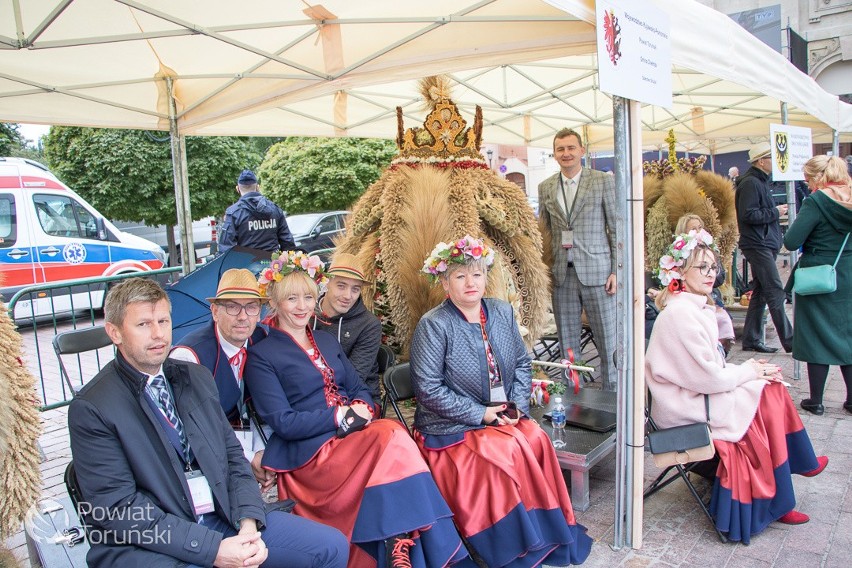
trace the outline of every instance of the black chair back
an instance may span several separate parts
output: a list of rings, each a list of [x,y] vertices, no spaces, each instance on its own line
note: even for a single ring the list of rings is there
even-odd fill
[[[112,341],[106,332],[104,326],[94,326],[67,331],[57,334],[53,339],[52,344],[58,360],[62,378],[68,386],[73,397],[82,385],[74,385],[63,360],[63,355],[78,355],[85,352],[94,351],[112,345]]]
[[[410,373],[410,367],[408,362],[389,367],[383,375],[383,383],[385,391],[385,397],[391,404],[398,418],[412,435],[412,431],[399,408],[398,403],[405,400],[413,399],[415,395]]]

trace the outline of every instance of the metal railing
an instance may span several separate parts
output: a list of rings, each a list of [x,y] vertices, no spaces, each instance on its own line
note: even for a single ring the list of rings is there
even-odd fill
[[[180,276],[182,268],[178,266],[164,269],[111,276],[71,280],[25,287],[13,295],[7,306],[10,317],[15,321],[24,343],[24,350],[28,357],[27,363],[38,380],[41,412],[68,405],[72,396],[60,374],[58,363],[52,347],[52,339],[60,332],[98,325],[105,295],[111,283],[134,277],[153,278],[164,284],[173,280],[175,275]],[[65,365],[69,372],[76,371],[72,379],[82,385],[87,380],[91,379],[102,366],[113,357],[97,352],[73,355],[76,360],[76,367]]]

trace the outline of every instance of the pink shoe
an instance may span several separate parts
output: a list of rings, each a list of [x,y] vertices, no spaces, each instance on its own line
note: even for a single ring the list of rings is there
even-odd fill
[[[829,460],[828,456],[819,456],[817,459],[818,463],[818,467],[813,470],[801,474],[802,476],[809,477],[814,477],[821,473],[825,468],[828,464]]]
[[[793,510],[782,516],[777,521],[784,524],[793,525],[798,525],[806,523],[810,520],[808,515],[797,511]]]

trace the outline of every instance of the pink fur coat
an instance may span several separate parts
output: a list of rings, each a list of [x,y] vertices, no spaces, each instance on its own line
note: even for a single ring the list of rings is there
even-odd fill
[[[653,398],[652,415],[658,427],[665,428],[705,420],[704,394],[709,394],[711,435],[714,439],[735,442],[742,438],[755,415],[762,391],[767,381],[758,378],[754,369],[748,364],[727,364],[717,348],[719,334],[714,306],[708,305],[706,296],[682,292],[672,296],[655,321],[646,354],[645,365],[645,379]]]

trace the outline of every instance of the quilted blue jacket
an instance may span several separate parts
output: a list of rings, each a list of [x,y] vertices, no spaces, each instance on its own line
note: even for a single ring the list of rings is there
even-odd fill
[[[460,441],[464,432],[481,427],[490,391],[485,350],[479,323],[469,323],[449,299],[422,317],[415,330],[410,351],[410,362],[413,384],[418,404],[415,416],[415,427],[426,436],[450,437],[442,441],[447,444]],[[486,332],[496,358],[508,399],[516,402],[519,410],[528,413],[531,388],[531,359],[521,338],[512,308],[507,302],[486,297],[482,302],[486,315]]]

